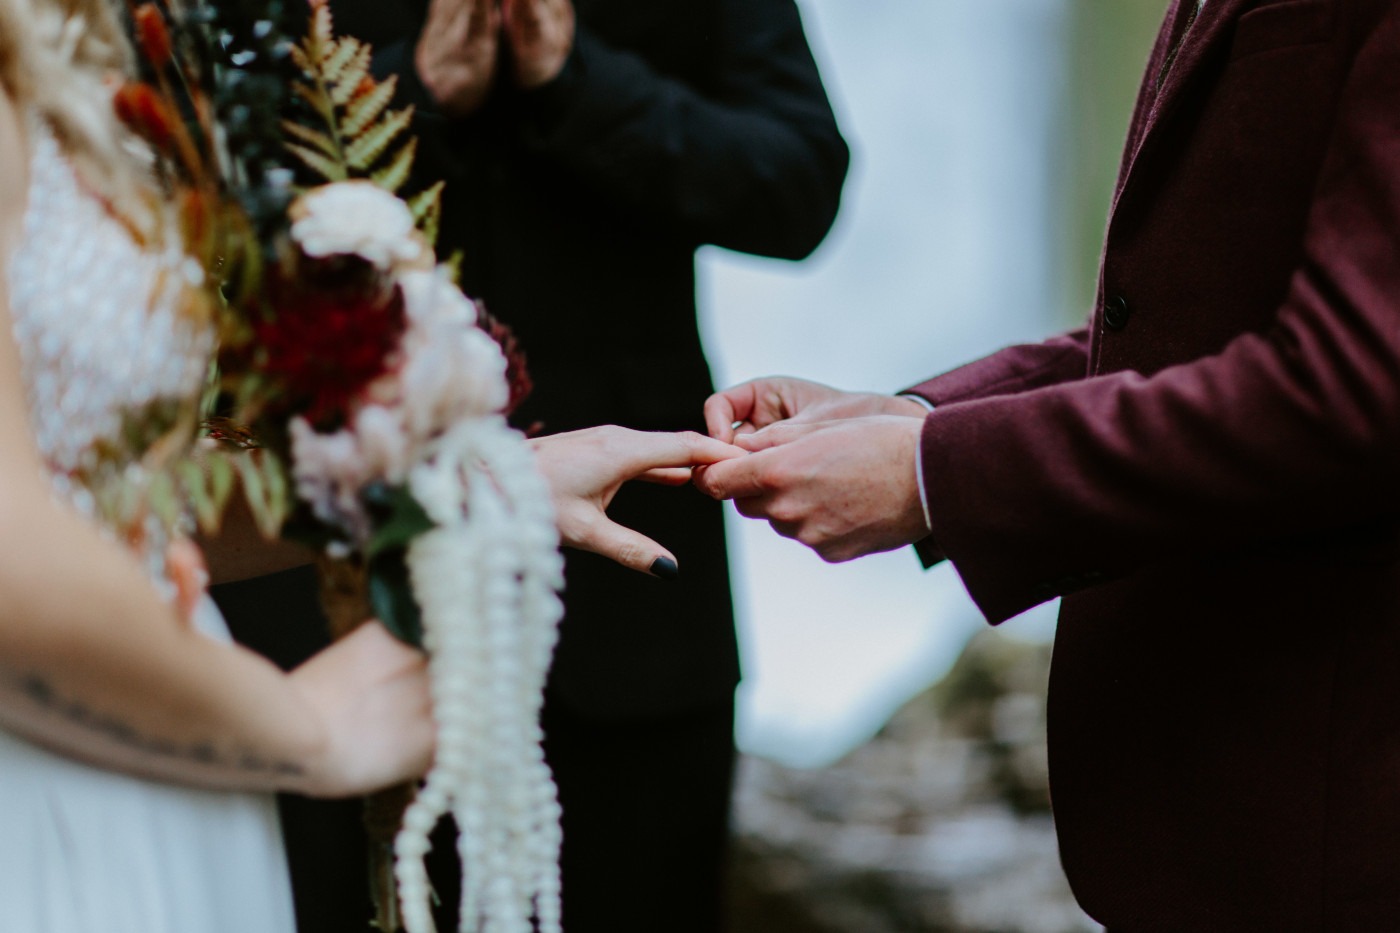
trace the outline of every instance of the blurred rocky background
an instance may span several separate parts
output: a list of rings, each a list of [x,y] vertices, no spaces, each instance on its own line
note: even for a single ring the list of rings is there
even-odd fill
[[[973,638],[947,677],[904,707],[875,738],[832,766],[813,770],[792,769],[755,757],[744,757],[739,774],[731,894],[734,933],[1097,933],[1101,928],[1077,908],[1060,869],[1047,793],[1044,705],[1050,646],[1018,640],[990,630]]]

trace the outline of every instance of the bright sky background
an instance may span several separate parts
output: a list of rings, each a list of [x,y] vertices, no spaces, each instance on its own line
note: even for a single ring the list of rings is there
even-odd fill
[[[800,266],[707,250],[702,259],[702,320],[711,361],[721,386],[772,373],[795,375],[851,389],[893,391],[1010,343],[1037,340],[1061,328],[1060,288],[1051,265],[1054,135],[1062,100],[1067,4],[1062,0],[799,0],[812,43],[855,159],[837,228],[815,257]],[[894,710],[945,672],[969,636],[985,624],[949,565],[924,573],[910,549],[836,567],[731,510],[731,541],[745,668],[738,727],[740,748],[797,765],[818,766],[836,759],[877,730]],[[1053,604],[1008,625],[1029,639],[1051,637]]]

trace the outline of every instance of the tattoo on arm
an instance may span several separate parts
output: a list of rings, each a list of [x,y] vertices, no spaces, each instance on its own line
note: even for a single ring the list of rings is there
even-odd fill
[[[289,776],[298,776],[304,773],[302,767],[294,763],[268,760],[250,751],[231,754],[221,753],[214,743],[207,741],[183,745],[169,740],[142,735],[128,723],[94,710],[80,701],[62,697],[42,674],[31,674],[17,678],[8,678],[21,694],[38,707],[55,714],[70,722],[130,748],[157,756],[188,761],[203,765],[232,767],[245,772]]]

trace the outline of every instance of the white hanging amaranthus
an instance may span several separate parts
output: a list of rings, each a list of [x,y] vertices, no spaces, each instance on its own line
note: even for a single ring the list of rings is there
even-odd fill
[[[533,916],[541,933],[560,933],[560,812],[553,780],[542,755],[539,719],[544,684],[562,610],[556,591],[563,585],[563,565],[548,492],[522,437],[498,417],[464,423],[439,440],[433,459],[412,470],[411,490],[438,527],[413,541],[408,558],[414,592],[421,606],[439,731],[436,764],[406,816],[395,846],[403,920],[408,933],[433,932],[428,881],[423,859],[430,846],[428,836],[442,815],[452,813],[460,830],[459,849],[464,870],[460,930],[487,933],[531,933]]]
[[[394,846],[403,924],[409,933],[434,933],[424,856],[430,848],[429,832],[449,811],[457,821],[463,869],[461,930],[478,933],[561,933],[559,854],[562,838],[556,789],[543,755],[539,715],[562,608],[563,565],[549,492],[525,440],[499,413],[508,400],[505,359],[494,342],[476,326],[476,309],[449,280],[429,266],[431,253],[414,239],[412,220],[402,200],[367,183],[351,181],[316,188],[294,206],[293,236],[308,256],[358,255],[392,278],[404,296],[407,324],[393,369],[370,386],[342,430],[322,435],[302,418],[290,423],[296,489],[318,518],[362,544],[371,532],[371,518],[359,494],[371,482],[405,483],[435,526],[412,540],[406,555],[413,593],[421,611],[438,731],[436,763],[407,812]]]

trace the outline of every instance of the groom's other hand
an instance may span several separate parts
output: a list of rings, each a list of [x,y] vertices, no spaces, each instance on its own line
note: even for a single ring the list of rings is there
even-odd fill
[[[456,117],[466,116],[480,108],[492,89],[497,69],[502,16],[496,0],[431,0],[425,23],[415,48],[414,63],[421,81],[445,114]]]
[[[736,445],[754,452],[749,456],[695,469],[694,483],[714,498],[733,499],[740,514],[768,521],[777,533],[807,545],[828,562],[842,562],[876,552],[890,550],[921,540],[929,534],[916,474],[923,419],[897,415],[883,415],[819,423],[781,423],[735,438]]]
[[[872,393],[848,392],[817,383],[791,377],[769,377],[750,381],[712,395],[704,406],[706,425],[711,436],[732,443],[735,437],[750,434],[781,422],[808,424],[882,415],[900,415],[922,419],[929,409],[910,398]]]
[[[528,89],[543,85],[557,77],[563,69],[573,46],[576,26],[576,16],[571,0],[502,0],[504,31],[511,48],[515,77],[520,86]]]

